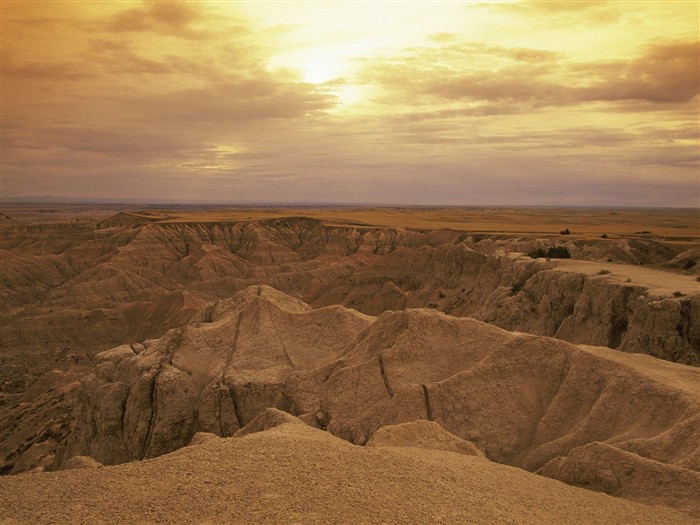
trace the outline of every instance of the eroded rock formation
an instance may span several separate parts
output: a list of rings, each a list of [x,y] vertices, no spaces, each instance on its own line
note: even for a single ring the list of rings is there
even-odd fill
[[[535,260],[518,253],[565,242],[561,239],[526,236],[470,234],[451,230],[415,230],[357,225],[332,226],[304,217],[236,222],[170,222],[164,213],[123,213],[99,222],[85,220],[52,224],[29,224],[7,218],[0,221],[0,254],[2,258],[0,330],[0,472],[17,472],[50,463],[55,444],[65,441],[69,411],[75,397],[75,381],[98,364],[102,382],[120,370],[120,362],[96,362],[97,353],[121,345],[143,352],[137,343],[155,339],[178,327],[186,338],[197,315],[203,323],[216,314],[212,301],[224,301],[251,285],[268,284],[316,308],[339,305],[378,317],[384,312],[426,307],[456,316],[470,316],[510,330],[555,337],[575,343],[601,345],[693,365],[700,364],[700,285],[694,277],[700,270],[696,245],[643,238],[587,239],[566,238],[565,244],[574,256],[591,264],[570,268],[553,261]],[[164,388],[166,381],[179,382],[166,358],[160,371],[143,379],[142,402],[147,403],[156,382]],[[240,425],[235,418],[217,420],[218,404],[197,407],[193,426],[216,420],[228,434]],[[671,284],[662,289],[633,272],[652,264],[677,270],[662,272]],[[238,384],[232,389],[212,383],[209,393],[227,407],[246,387]],[[277,394],[283,372],[258,393],[259,401],[249,401],[254,408]],[[123,399],[124,391],[109,391],[109,399]],[[157,445],[159,433],[148,439]]]
[[[65,457],[77,454],[90,455],[102,463],[111,464],[160,455],[184,446],[197,431],[212,432],[222,436],[230,436],[250,421],[264,408],[275,407],[290,411],[292,404],[285,387],[288,376],[293,370],[306,370],[334,361],[346,353],[358,333],[372,322],[369,317],[341,307],[328,307],[315,310],[298,300],[265,286],[253,286],[225,301],[213,304],[189,325],[171,331],[158,340],[146,341],[144,345],[125,345],[98,354],[94,373],[84,379],[78,393],[75,426]]]
[[[289,412],[354,444],[365,445],[376,435],[381,442],[380,428],[422,420],[433,421],[458,438],[469,441],[492,460],[578,483],[569,466],[580,460],[579,448],[599,441],[611,450],[610,461],[652,463],[673,488],[673,480],[698,479],[700,468],[700,370],[598,347],[575,346],[560,340],[506,331],[470,318],[457,318],[429,309],[386,312],[375,319],[339,306],[314,309],[267,286],[254,286],[203,311],[191,324],[142,345],[122,346],[98,355],[95,372],[83,380],[78,393],[73,430],[57,465],[76,455],[89,455],[105,465],[160,455],[187,445],[197,431],[230,437],[269,406]],[[619,495],[643,501],[646,489],[621,468],[611,467],[610,481]],[[688,512],[700,511],[682,495]],[[607,490],[606,486],[590,482],[591,487]]]

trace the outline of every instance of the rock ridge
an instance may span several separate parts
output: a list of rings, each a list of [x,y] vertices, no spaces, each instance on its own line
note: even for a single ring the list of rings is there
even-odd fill
[[[677,481],[696,479],[700,470],[700,369],[661,361],[657,372],[649,362],[652,358],[596,347],[576,346],[557,339],[510,332],[471,318],[456,318],[431,309],[412,309],[384,313],[376,319],[338,306],[314,309],[267,286],[253,286],[207,309],[192,323],[136,348],[122,347],[100,354],[95,372],[81,381],[75,406],[73,427],[64,449],[57,456],[54,466],[60,466],[73,456],[89,456],[106,465],[162,455],[188,445],[196,432],[208,432],[224,437],[234,435],[272,407],[273,420],[285,411],[356,445],[366,445],[393,426],[435,424],[496,461],[605,491],[614,486],[619,495],[643,502],[649,488],[614,465],[635,462],[652,472],[662,472],[672,493],[675,473],[682,472]],[[588,482],[582,471],[579,448],[601,442],[614,466],[608,484]],[[700,516],[700,508],[680,490],[681,503],[659,497],[658,501]],[[590,470],[600,472],[601,467],[591,459]]]

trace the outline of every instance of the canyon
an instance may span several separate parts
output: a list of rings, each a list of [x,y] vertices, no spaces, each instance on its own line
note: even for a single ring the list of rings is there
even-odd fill
[[[44,476],[68,476],[66,469],[80,460],[92,466],[70,476],[92,476],[91,472],[128,472],[108,466],[159,457],[164,468],[192,451],[279,439],[322,442],[336,454],[374,454],[421,449],[420,461],[446,462],[440,454],[459,455],[483,469],[515,468],[529,479],[551,479],[700,518],[700,480],[700,227],[696,210],[638,212],[634,210],[275,209],[156,209],[89,210],[84,214],[5,210],[0,218],[2,351],[0,456],[7,490],[29,470]],[[526,254],[553,247],[566,247],[570,259],[534,258]],[[275,435],[277,427],[291,428],[290,435]]]

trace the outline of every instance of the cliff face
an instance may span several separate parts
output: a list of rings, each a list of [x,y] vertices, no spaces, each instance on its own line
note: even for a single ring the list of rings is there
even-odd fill
[[[250,285],[269,285],[308,304],[314,309],[340,305],[373,316],[409,308],[427,308],[458,316],[471,316],[507,329],[555,337],[571,342],[609,346],[625,352],[637,352],[696,366],[700,363],[700,285],[690,272],[699,270],[697,249],[643,240],[565,240],[573,255],[598,260],[574,261],[568,267],[560,261],[535,260],[517,253],[564,240],[475,235],[449,230],[418,231],[395,228],[328,226],[312,219],[294,218],[242,222],[168,223],[153,215],[121,215],[100,223],[29,225],[7,220],[1,224],[0,253],[2,257],[0,330],[0,453],[4,470],[15,472],[43,464],[66,435],[65,421],[77,390],[55,385],[54,377],[68,376],[64,387],[94,367],[97,353],[118,346],[158,338],[173,329],[184,328],[215,300],[225,301]],[[667,267],[690,267],[685,273],[644,271],[651,262]],[[145,378],[142,395],[149,397],[155,378]],[[608,263],[607,259],[633,261],[646,266]],[[267,394],[260,393],[261,399],[276,395],[275,385]],[[197,410],[204,422],[207,409]],[[109,392],[121,400],[123,391]],[[221,423],[233,429],[235,421]]]
[[[232,299],[214,304],[200,314],[192,324],[170,331],[162,338],[135,345],[125,345],[98,354],[94,373],[83,379],[77,395],[74,429],[64,456],[89,455],[106,465],[161,455],[186,445],[197,431],[212,432],[222,436],[232,435],[265,408],[272,407],[289,410],[292,403],[284,387],[290,371],[308,369],[334,360],[343,355],[357,334],[370,323],[370,319],[354,311],[334,307],[312,310],[308,305],[268,287],[249,287]]]
[[[118,216],[95,225],[32,225],[4,227],[0,245],[3,257],[2,302],[3,346],[8,347],[65,354],[67,358],[95,353],[122,343],[158,337],[169,329],[186,324],[201,307],[214,299],[229,297],[250,285],[267,284],[317,307],[338,304],[373,315],[409,307],[430,307],[455,315],[472,315],[503,327],[644,353],[697,365],[697,307],[692,297],[700,294],[700,285],[689,275],[674,274],[686,295],[674,299],[672,291],[647,293],[644,279],[627,284],[624,279],[602,278],[576,270],[553,271],[552,264],[507,255],[515,250],[524,251],[553,241],[475,236],[447,230],[421,232],[390,228],[330,227],[310,219],[294,218],[232,223],[159,223],[152,215]],[[624,246],[640,260],[644,252],[639,240],[569,241],[573,255],[605,257]],[[650,240],[646,262],[692,258],[693,251],[660,247]],[[643,336],[645,324],[659,328],[661,336]],[[661,310],[651,305],[664,300]]]
[[[682,508],[693,513],[700,512],[687,491],[688,487],[700,488],[700,410],[700,370],[597,347],[579,347],[552,338],[512,333],[470,318],[456,318],[428,309],[387,312],[375,319],[339,306],[314,309],[269,287],[252,287],[205,310],[191,324],[142,345],[122,346],[99,354],[94,372],[83,380],[78,390],[72,429],[65,447],[54,462],[59,467],[72,456],[89,456],[106,465],[157,456],[187,445],[197,431],[229,437],[269,406],[298,415],[303,421],[362,446],[383,427],[421,420],[433,421],[455,436],[467,440],[490,459],[574,483],[585,484],[587,468],[599,470],[600,454],[586,455],[583,446],[604,443],[611,463],[608,476],[621,495],[643,501],[651,495],[647,477],[659,470],[669,484],[655,500],[667,505],[675,492]],[[624,465],[633,460],[642,474],[627,477]],[[687,485],[681,492],[674,491],[674,478]]]
[[[497,288],[481,307],[470,313],[474,317],[507,329],[554,337],[575,343],[605,346],[631,353],[643,353],[667,360],[696,366],[700,365],[700,302],[699,284],[687,276],[672,276],[673,284],[685,290],[676,297],[671,293],[640,282],[629,282],[609,276],[610,270],[599,270],[600,274],[568,271],[555,267],[541,269],[529,276],[512,278],[515,285],[511,289]],[[503,275],[517,275],[519,260],[500,266]],[[626,269],[634,275],[635,268],[605,265],[624,274]],[[600,263],[591,263],[590,269],[594,270]]]

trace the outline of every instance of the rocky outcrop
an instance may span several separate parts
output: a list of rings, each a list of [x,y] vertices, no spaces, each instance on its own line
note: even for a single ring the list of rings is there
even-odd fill
[[[444,451],[479,457],[484,457],[483,452],[477,448],[474,444],[446,431],[437,422],[424,420],[417,420],[412,422],[385,426],[378,429],[365,445],[369,447],[413,447]]]
[[[521,239],[516,236],[479,236],[451,230],[420,231],[392,228],[326,226],[318,221],[301,217],[239,222],[160,222],[162,215],[140,212],[119,214],[98,224],[22,224],[6,228],[0,242],[3,257],[2,304],[4,346],[75,356],[83,352],[91,355],[121,343],[159,337],[169,329],[185,325],[201,307],[215,299],[229,297],[250,285],[267,284],[317,307],[339,304],[375,316],[386,310],[429,307],[455,315],[474,315],[507,328],[553,336],[581,298],[576,314],[561,333],[579,340],[613,300],[616,311],[612,317],[603,315],[595,337],[584,342],[618,347],[622,342],[624,324],[620,312],[630,320],[641,292],[634,291],[625,302],[629,286],[610,282],[610,290],[602,290],[599,281],[584,275],[551,273],[544,262],[506,255],[563,242],[559,239]],[[634,257],[613,259],[632,264],[692,264],[698,250],[654,247],[661,242],[644,239],[586,240],[570,239],[566,242],[575,257],[604,259],[605,248],[614,245],[636,250]],[[669,359],[689,354],[680,342],[670,349],[668,342],[656,348],[630,342],[625,347]],[[591,303],[587,326],[578,330],[581,312],[586,312],[586,297]]]
[[[667,264],[679,270],[697,259],[697,250],[682,243],[666,243],[651,239],[609,239],[537,238],[514,235],[485,235],[447,230],[416,230],[362,226],[330,226],[304,217],[236,222],[168,222],[161,215],[140,212],[115,216],[105,222],[31,224],[5,220],[0,242],[3,269],[0,287],[0,347],[0,462],[13,473],[20,455],[42,440],[42,431],[67,418],[68,398],[50,398],[47,376],[53,370],[81,374],[93,366],[97,353],[117,346],[161,337],[170,330],[186,326],[214,301],[224,301],[251,285],[268,284],[309,304],[314,309],[340,305],[376,317],[386,311],[425,307],[457,316],[471,316],[506,329],[556,337],[570,342],[605,346],[693,365],[700,365],[700,286],[687,269],[684,274],[663,272],[684,284],[659,293],[643,282],[589,272],[562,268],[552,261],[532,259],[514,251],[565,243],[575,257],[606,260],[613,247],[628,255],[611,257],[616,261]],[[274,380],[252,398],[238,385],[232,390],[211,386],[206,395],[215,399],[198,410],[192,424],[217,420],[218,405],[233,406],[232,396],[241,395],[256,408],[280,390]],[[160,372],[142,379],[142,402],[150,404],[151,381],[164,389],[172,371],[166,362]],[[227,433],[235,431],[239,424],[234,416],[220,421]],[[65,429],[56,429],[52,437],[59,443],[65,436]],[[623,271],[642,266],[608,265]],[[113,391],[109,395],[121,400],[123,392]],[[307,422],[321,425],[311,413]],[[110,364],[100,369],[109,375]]]
[[[700,519],[700,504],[697,497],[700,492],[700,473],[673,465],[666,464],[637,455],[603,443],[594,442],[574,449],[568,456],[555,458],[539,469],[537,473],[573,485],[606,493],[610,495],[640,501],[650,505],[660,505],[681,510]]]
[[[278,409],[274,408],[267,408],[259,413],[256,417],[234,434],[234,437],[243,437],[247,435],[268,430],[286,424],[305,425],[300,419]]]
[[[381,426],[423,419],[436,421],[447,430],[476,444],[491,459],[533,470],[576,446],[595,440],[619,443],[635,440],[635,450],[642,451],[641,442],[647,442],[663,428],[667,441],[643,450],[645,455],[668,462],[687,461],[690,467],[698,469],[698,458],[681,451],[681,444],[698,439],[694,432],[690,438],[685,425],[699,417],[698,391],[668,389],[665,382],[646,377],[636,366],[632,355],[627,362],[611,361],[606,355],[552,339],[509,333],[468,318],[452,318],[426,309],[382,314],[358,339],[352,351],[339,361],[317,369],[293,374],[288,382],[290,397],[301,411],[318,413],[329,431],[355,443],[364,444]],[[307,397],[309,383],[322,384],[317,398]],[[679,374],[689,373],[699,380],[698,371],[677,365]]]
[[[104,466],[92,458],[85,456],[73,456],[67,461],[63,467],[63,470],[68,470],[89,469],[98,468]]]
[[[161,455],[188,444],[195,432],[205,431],[228,437],[248,423],[264,408],[273,407],[289,410],[292,404],[285,390],[286,377],[294,370],[303,370],[333,361],[345,353],[357,334],[372,321],[356,312],[337,307],[313,310],[308,305],[265,286],[249,288],[229,300],[213,304],[190,325],[171,331],[159,340],[147,341],[142,345],[123,346],[98,354],[94,373],[84,379],[78,392],[73,433],[56,464],[75,454],[88,455],[107,465]]]
[[[592,275],[576,271],[564,271],[556,267],[541,267],[535,271],[526,272],[523,277],[514,279],[514,285],[509,289],[502,287],[496,289],[480,308],[470,314],[474,317],[507,329],[554,337],[575,343],[605,346],[631,353],[643,353],[667,360],[696,366],[700,365],[700,284],[693,283],[691,277],[684,277],[682,283],[689,293],[659,294],[648,285],[611,279],[607,269]],[[511,257],[504,260],[514,268],[503,271],[510,274],[522,262]]]
[[[645,353],[666,360],[700,366],[700,295],[687,298],[637,298],[637,307],[631,310],[628,321],[624,316],[620,316],[621,321],[627,330],[618,349],[627,352]]]
[[[198,432],[193,435],[191,442],[190,440],[189,446],[197,446],[220,438],[216,434],[209,432]]]
[[[30,470],[44,470],[52,465],[57,445],[65,440],[68,435],[71,423],[71,412],[74,402],[79,378],[91,370],[87,368],[83,370],[74,370],[70,373],[55,370],[42,375],[22,394],[18,396],[18,402],[8,406],[0,407],[1,422],[0,427],[0,457],[4,458],[4,462],[0,465],[0,474],[13,474]]]
[[[667,261],[662,264],[663,267],[676,270],[680,270],[700,276],[700,249],[697,245],[681,252],[672,259]]]
[[[476,453],[467,440],[491,460],[535,471],[589,443],[599,442],[624,453],[621,457],[636,457],[693,473],[700,471],[700,391],[700,370],[603,348],[576,346],[560,340],[506,331],[470,318],[456,318],[428,309],[387,312],[375,319],[338,306],[313,310],[299,301],[267,287],[254,286],[203,311],[193,323],[140,346],[122,346],[98,355],[95,372],[81,383],[72,434],[56,465],[75,455],[89,455],[105,465],[156,456],[187,445],[196,432],[210,432],[220,436],[240,435],[291,422],[285,411],[354,444],[414,444]],[[642,491],[632,487],[619,489],[623,496],[643,500]]]

